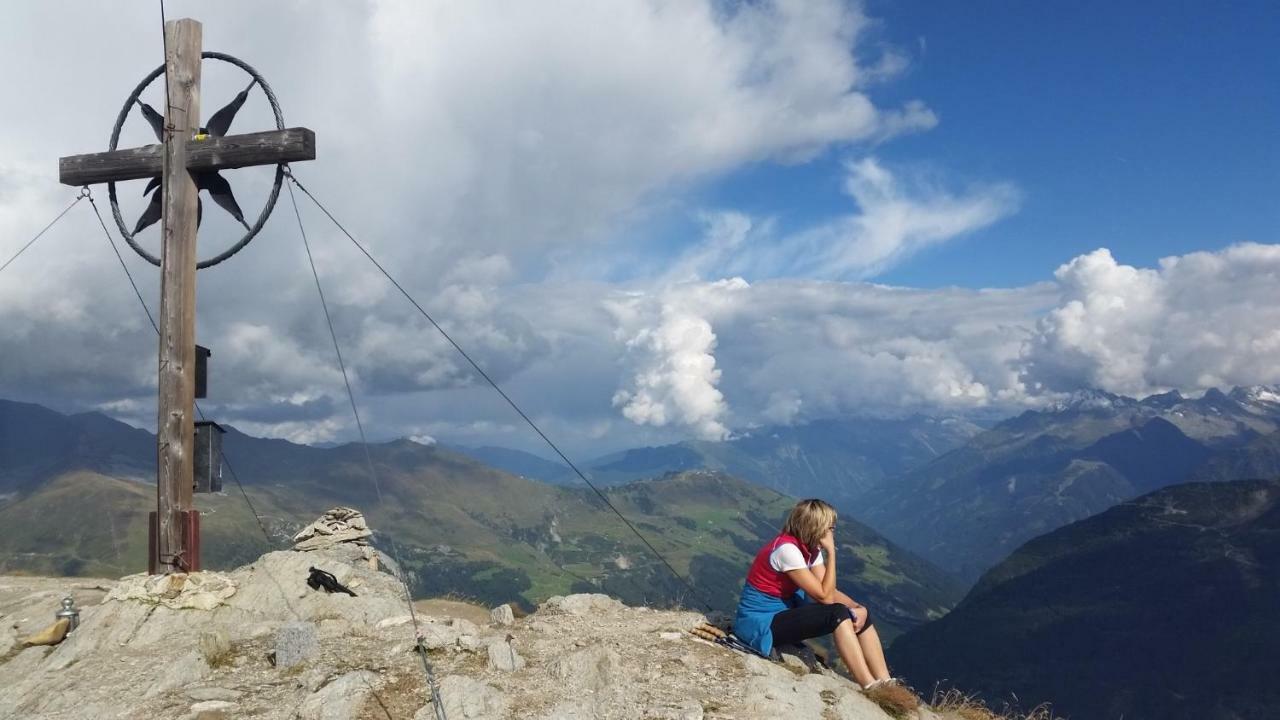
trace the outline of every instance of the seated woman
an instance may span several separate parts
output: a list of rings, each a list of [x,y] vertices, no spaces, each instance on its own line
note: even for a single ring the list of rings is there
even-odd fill
[[[760,549],[748,573],[734,623],[734,635],[763,655],[769,655],[773,647],[798,643],[802,640],[832,634],[840,656],[856,682],[866,688],[893,681],[888,670],[880,640],[866,609],[836,588],[836,562],[834,536],[837,514],[831,505],[817,498],[799,501],[790,513],[779,535]]]

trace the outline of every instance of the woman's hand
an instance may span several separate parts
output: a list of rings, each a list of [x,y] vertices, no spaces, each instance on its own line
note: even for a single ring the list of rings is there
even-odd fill
[[[821,578],[812,570],[808,567],[787,571],[787,575],[806,593],[811,600],[829,605],[836,599],[835,545],[832,527],[827,530],[818,542],[819,548],[825,553],[825,561],[821,566]]]

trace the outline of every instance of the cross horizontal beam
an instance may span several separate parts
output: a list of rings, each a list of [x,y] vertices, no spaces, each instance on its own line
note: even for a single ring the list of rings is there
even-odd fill
[[[311,160],[316,157],[314,132],[306,128],[289,129],[192,140],[187,143],[187,170],[192,171],[217,170]],[[155,177],[162,174],[163,144],[155,144],[125,150],[61,157],[59,163],[59,179],[62,184],[77,186]]]

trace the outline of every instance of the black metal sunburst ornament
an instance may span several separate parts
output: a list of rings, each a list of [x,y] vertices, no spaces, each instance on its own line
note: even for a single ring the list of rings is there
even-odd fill
[[[203,269],[223,261],[242,249],[262,228],[274,207],[280,191],[284,173],[283,165],[277,165],[273,187],[257,223],[249,226],[228,182],[217,170],[191,172],[198,192],[207,192],[212,200],[246,228],[246,234],[233,246],[221,254],[198,262],[197,267]],[[284,130],[285,126],[278,102],[270,87],[256,70],[237,58],[221,53],[205,51],[201,58],[223,61],[238,67],[251,77],[250,83],[227,104],[212,115],[205,126],[199,128],[193,139],[198,141],[208,137],[225,137],[237,113],[245,103],[254,87],[260,87],[270,103],[278,130]],[[162,219],[163,192],[158,192],[161,176],[152,176],[142,193],[150,196],[150,202],[129,232],[118,205],[115,182],[108,183],[108,193],[117,225],[124,239],[139,255],[158,267],[161,260],[144,249],[134,240],[137,234]],[[123,125],[131,110],[136,106],[159,140],[164,142],[165,122],[162,114],[140,99],[142,92],[165,71],[161,65],[140,82],[126,101],[117,118],[110,141],[109,150],[116,150]],[[197,226],[202,218],[203,203],[197,198]]]
[[[198,191],[207,191],[212,199],[248,230],[250,229],[236,200],[228,182],[218,171],[192,172]],[[207,125],[200,128],[195,136],[197,140],[207,136],[221,137],[226,135],[235,116],[246,100],[249,92],[256,85],[255,81],[211,117]],[[161,176],[154,176],[143,191],[144,196],[151,194],[151,201],[137,222],[132,232],[136,235],[140,231],[160,220],[162,212],[162,193],[154,192],[160,186]],[[152,128],[158,140],[164,141],[164,117],[148,104],[138,100],[136,102],[145,118]],[[197,227],[202,220],[202,202],[197,199]]]

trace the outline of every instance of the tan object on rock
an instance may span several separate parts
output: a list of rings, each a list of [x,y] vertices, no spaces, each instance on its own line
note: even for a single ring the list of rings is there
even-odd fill
[[[23,644],[27,646],[37,646],[56,645],[64,639],[69,631],[70,623],[68,619],[64,618],[57,621],[47,628],[24,639]]]
[[[705,623],[699,626],[699,629],[703,631],[711,634],[719,638],[727,638],[727,634],[725,631],[714,625]]]
[[[701,623],[696,627],[688,631],[695,636],[711,642],[715,642],[727,638],[727,633],[715,626],[707,623]]]
[[[339,544],[356,542],[361,544],[374,533],[369,529],[362,512],[352,508],[339,506],[331,509],[293,536],[294,550],[303,551],[317,550]]]
[[[700,628],[694,628],[688,632],[696,638],[702,638],[706,641],[711,642],[716,642],[717,637],[713,633],[709,633],[705,630]]]

